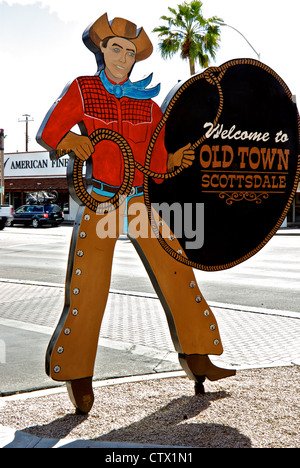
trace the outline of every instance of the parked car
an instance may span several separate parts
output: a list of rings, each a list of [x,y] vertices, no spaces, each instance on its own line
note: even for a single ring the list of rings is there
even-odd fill
[[[20,207],[13,212],[13,219],[10,223],[11,226],[18,224],[30,225],[35,228],[39,227],[43,225],[51,225],[56,226],[63,222],[64,218],[64,213],[58,205],[53,204],[51,205],[24,205]]]
[[[6,224],[7,223],[11,222],[11,221],[13,218],[13,210],[12,206],[8,205],[0,205],[0,230],[3,230]]]

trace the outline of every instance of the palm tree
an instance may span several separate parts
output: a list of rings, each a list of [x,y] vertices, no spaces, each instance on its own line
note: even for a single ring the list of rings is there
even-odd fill
[[[210,59],[214,59],[220,43],[220,31],[219,26],[214,22],[223,20],[215,16],[206,20],[202,15],[201,10],[203,5],[202,1],[194,0],[189,3],[185,2],[178,6],[178,10],[168,7],[172,16],[162,16],[161,19],[167,22],[167,25],[163,25],[156,28],[152,31],[159,33],[160,40],[159,45],[161,54],[164,59],[170,58],[180,50],[182,59],[189,59],[190,71],[191,75],[195,74],[195,63],[198,60],[202,68],[208,67]]]

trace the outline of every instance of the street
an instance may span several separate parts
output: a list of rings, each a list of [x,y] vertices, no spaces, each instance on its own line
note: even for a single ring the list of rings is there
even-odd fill
[[[300,236],[278,234],[256,255],[242,264],[229,270],[214,272],[194,271],[201,291],[208,302],[213,303],[231,304],[250,307],[299,312],[300,258]],[[72,233],[72,226],[63,225],[56,228],[48,227],[38,229],[19,227],[9,227],[0,232],[0,278],[12,280],[60,284],[64,284],[67,264],[69,245]],[[124,237],[117,241],[112,273],[111,290],[132,291],[142,293],[155,293],[146,272],[130,241]]]

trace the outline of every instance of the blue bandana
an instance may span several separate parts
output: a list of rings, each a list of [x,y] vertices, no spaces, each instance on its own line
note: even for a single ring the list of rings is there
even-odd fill
[[[150,99],[158,95],[160,91],[160,84],[153,88],[145,89],[147,85],[149,85],[152,79],[153,73],[146,78],[140,81],[132,83],[129,79],[121,85],[111,83],[105,73],[103,69],[100,74],[100,78],[105,88],[109,93],[114,95],[116,98],[127,97],[135,99]]]

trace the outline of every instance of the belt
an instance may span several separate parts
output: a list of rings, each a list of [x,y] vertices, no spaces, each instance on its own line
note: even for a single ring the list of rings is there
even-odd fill
[[[114,186],[109,185],[104,183],[100,181],[95,181],[97,180],[93,179],[93,187],[99,189],[99,190],[111,193],[116,193],[119,191],[120,187]],[[136,187],[132,187],[130,192],[129,195],[130,196],[142,194],[144,191],[144,190],[143,186],[138,186]]]

